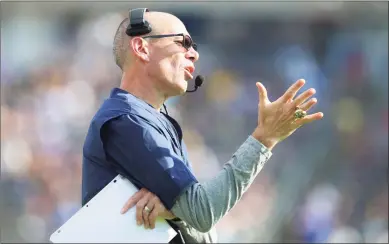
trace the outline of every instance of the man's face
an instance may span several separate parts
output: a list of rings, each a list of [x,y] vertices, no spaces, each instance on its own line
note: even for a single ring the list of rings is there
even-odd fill
[[[199,58],[198,52],[193,49],[193,47],[186,48],[182,45],[185,37],[181,36],[174,36],[151,40],[150,45],[150,61],[148,65],[148,71],[150,76],[152,76],[157,83],[156,86],[168,96],[174,96],[182,94],[186,91],[189,81],[193,79],[193,73],[195,68],[194,64]],[[181,22],[171,24],[170,28],[166,28],[161,34],[183,34],[190,38],[190,36],[185,27]]]

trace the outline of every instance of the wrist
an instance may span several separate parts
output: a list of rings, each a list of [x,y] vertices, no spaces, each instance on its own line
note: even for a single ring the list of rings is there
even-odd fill
[[[252,136],[267,148],[271,151],[277,143],[276,140],[270,138],[263,133],[260,129],[256,129],[252,134]]]

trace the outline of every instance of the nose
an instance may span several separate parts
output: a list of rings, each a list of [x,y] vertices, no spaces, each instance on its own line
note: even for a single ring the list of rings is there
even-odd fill
[[[185,57],[188,59],[190,59],[194,64],[197,60],[198,62],[199,57],[199,53],[195,50],[193,49],[195,48],[191,47],[190,48],[186,53]]]

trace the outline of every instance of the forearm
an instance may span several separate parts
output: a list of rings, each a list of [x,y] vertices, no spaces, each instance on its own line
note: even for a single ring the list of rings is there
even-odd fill
[[[194,184],[179,197],[176,203],[171,210],[175,215],[197,230],[203,232],[208,232],[239,200],[246,191],[271,155],[271,152],[254,138],[250,136],[235,153],[230,161],[226,163],[221,172],[214,178],[202,184],[198,183]]]

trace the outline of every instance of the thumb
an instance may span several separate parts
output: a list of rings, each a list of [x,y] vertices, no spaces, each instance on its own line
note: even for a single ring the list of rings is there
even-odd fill
[[[263,105],[269,102],[267,94],[267,91],[263,84],[259,82],[257,82],[256,85],[258,89],[259,97],[259,104],[262,108],[262,104]]]

